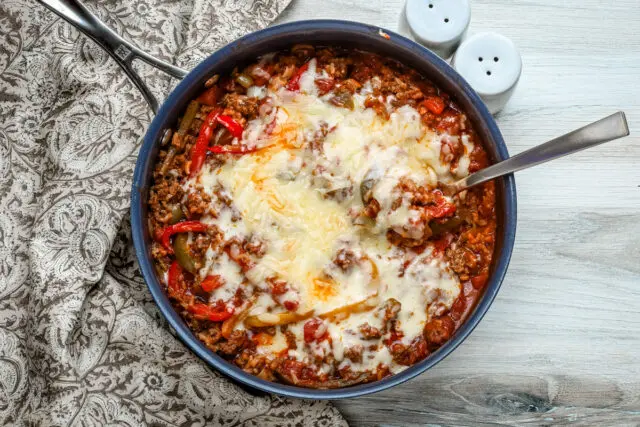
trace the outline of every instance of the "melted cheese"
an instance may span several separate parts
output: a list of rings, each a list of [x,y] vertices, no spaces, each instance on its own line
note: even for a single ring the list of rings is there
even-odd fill
[[[445,262],[428,248],[421,255],[390,245],[385,231],[410,223],[417,214],[396,187],[401,178],[407,178],[422,186],[435,186],[438,181],[453,181],[449,166],[440,161],[441,137],[424,127],[417,111],[408,105],[395,109],[392,105],[393,96],[383,100],[390,113],[389,121],[379,117],[374,110],[364,107],[364,100],[380,82],[373,78],[354,96],[355,108],[351,110],[337,107],[328,102],[330,94],[319,98],[314,80],[324,74],[317,72],[314,59],[300,79],[300,90],[297,94],[283,88],[274,93],[263,87],[250,89],[252,96],[273,98],[274,110],[251,121],[246,126],[241,143],[260,148],[251,155],[226,156],[221,167],[205,166],[197,178],[186,183],[187,192],[201,187],[219,207],[217,217],[205,217],[202,221],[217,225],[227,239],[257,237],[266,244],[265,256],[256,259],[256,265],[243,275],[237,265],[225,255],[208,251],[206,263],[200,275],[220,274],[226,284],[215,291],[212,299],[230,299],[240,285],[245,287],[245,293],[260,290],[249,313],[274,320],[283,309],[269,293],[267,279],[274,277],[287,282],[289,289],[279,300],[296,300],[299,304],[296,311],[320,316],[347,305],[376,300],[379,306],[324,322],[330,340],[304,344],[304,320],[288,325],[288,330],[297,337],[297,348],[287,351],[291,357],[313,364],[315,358],[331,353],[337,361],[353,370],[375,370],[381,363],[396,372],[404,368],[395,364],[382,338],[365,340],[358,330],[362,324],[383,329],[380,305],[392,297],[402,304],[398,319],[405,345],[421,334],[430,317],[451,306],[460,293],[460,284]],[[364,227],[354,220],[363,206],[360,196],[360,183],[371,176],[377,179],[373,194],[382,209],[372,227]],[[278,327],[274,336],[257,346],[260,354],[273,355],[287,348],[283,330]],[[333,261],[340,249],[349,249],[361,258],[365,256],[374,263],[362,262],[343,272]],[[464,138],[465,154],[455,170],[456,177],[468,173],[468,155],[474,146]],[[350,348],[363,348],[361,360],[354,362],[345,356]],[[220,205],[216,195],[222,192],[232,201],[231,206]],[[320,373],[333,369],[328,365],[318,365]],[[343,191],[346,197],[330,197],[335,191]],[[399,197],[402,204],[393,206]]]

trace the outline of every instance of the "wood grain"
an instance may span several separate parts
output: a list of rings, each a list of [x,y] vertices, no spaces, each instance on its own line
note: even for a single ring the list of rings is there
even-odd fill
[[[640,425],[640,5],[637,0],[471,0],[472,20],[469,32],[497,31],[513,39],[523,56],[523,75],[512,100],[497,118],[512,155],[621,109],[626,112],[632,136],[517,174],[518,224],[516,244],[507,277],[494,304],[471,336],[443,362],[419,377],[393,389],[364,398],[336,402],[353,426],[386,425]],[[294,0],[279,22],[317,18],[334,18],[361,21],[406,33],[401,17],[404,0]]]

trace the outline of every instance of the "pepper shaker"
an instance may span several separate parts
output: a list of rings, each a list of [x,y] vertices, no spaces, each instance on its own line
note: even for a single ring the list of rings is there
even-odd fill
[[[496,33],[479,33],[466,39],[457,50],[453,59],[452,65],[480,96],[488,107],[491,113],[495,114],[502,109],[510,98],[515,89],[520,77],[522,69],[521,57],[514,43],[508,38]]]
[[[471,16],[469,0],[407,0],[405,6],[405,16],[413,37],[420,43],[444,59],[450,58],[460,43],[469,25]]]

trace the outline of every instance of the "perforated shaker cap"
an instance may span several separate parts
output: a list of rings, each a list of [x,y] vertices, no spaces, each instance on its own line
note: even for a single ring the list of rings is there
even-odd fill
[[[480,33],[466,39],[457,50],[453,59],[453,66],[478,93],[489,107],[492,113],[499,111],[506,103],[510,97],[521,75],[522,65],[520,54],[512,41],[506,37],[496,33]]]
[[[471,14],[468,0],[407,0],[405,7],[405,13],[407,22],[415,39],[420,43],[432,50],[445,59],[451,56],[460,42],[470,22]]]

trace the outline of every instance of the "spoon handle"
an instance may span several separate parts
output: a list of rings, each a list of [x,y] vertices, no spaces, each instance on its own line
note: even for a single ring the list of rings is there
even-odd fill
[[[472,174],[455,184],[457,191],[480,184],[501,176],[553,160],[594,146],[629,135],[629,131],[624,112],[621,111],[540,145],[523,152],[517,155]]]
[[[188,72],[166,62],[154,57],[140,49],[117,34],[95,15],[87,9],[80,0],[37,0],[42,4],[92,39],[114,59],[140,91],[155,114],[159,107],[159,102],[143,80],[132,66],[133,59],[139,59],[167,74],[180,79],[184,78]]]

